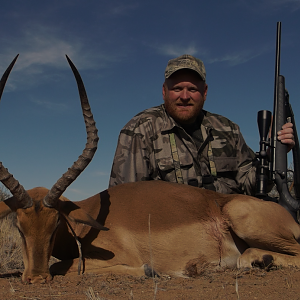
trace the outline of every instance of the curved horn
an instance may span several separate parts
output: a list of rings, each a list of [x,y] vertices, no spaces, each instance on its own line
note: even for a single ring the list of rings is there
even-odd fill
[[[18,206],[25,208],[31,207],[33,203],[32,200],[22,185],[20,185],[18,181],[14,178],[12,174],[9,173],[7,169],[3,166],[1,162],[0,163],[0,180],[3,184],[12,194],[17,200],[18,202]],[[20,54],[18,54],[11,63],[4,73],[0,81],[0,101],[7,80],[12,69],[19,55]]]
[[[97,134],[97,130],[90,107],[88,100],[83,82],[80,75],[78,71],[67,55],[66,57],[75,77],[77,84],[80,97],[81,105],[84,119],[86,126],[87,138],[87,142],[82,154],[80,155],[78,159],[67,172],[63,174],[61,178],[56,182],[48,193],[45,197],[43,201],[45,206],[53,207],[57,204],[58,199],[72,182],[79,176],[81,172],[85,169],[92,159],[97,149],[97,144],[99,139]]]
[[[0,101],[2,96],[2,95],[6,82],[13,67],[19,55],[19,53],[10,64],[4,73],[0,81]]]

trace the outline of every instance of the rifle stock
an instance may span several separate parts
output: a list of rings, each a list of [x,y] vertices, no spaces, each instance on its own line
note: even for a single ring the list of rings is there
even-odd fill
[[[264,126],[269,128],[271,124],[266,121],[265,115],[270,115],[270,111],[262,111],[258,112],[258,125],[260,132],[265,132],[260,135],[260,152],[256,154],[259,159],[259,165],[257,169],[257,173],[256,196],[263,199],[267,197],[266,190],[267,181],[270,179],[275,183],[279,194],[279,198],[276,202],[286,208],[297,222],[297,212],[300,208],[300,201],[297,199],[300,193],[300,186],[299,182],[300,178],[300,166],[299,155],[300,155],[298,138],[293,114],[291,106],[289,103],[289,96],[285,88],[285,78],[280,73],[280,50],[281,28],[281,23],[277,22],[277,29],[276,53],[275,70],[275,77],[274,100],[273,116],[272,129],[270,141],[267,141],[267,129],[262,127]],[[295,200],[290,193],[288,188],[287,177],[288,170],[287,161],[287,145],[280,142],[277,138],[277,132],[281,130],[283,125],[288,122],[292,122],[294,131],[295,145],[293,149],[294,167],[294,183],[296,196]],[[270,156],[268,159],[264,154],[264,150],[267,145],[270,146]]]

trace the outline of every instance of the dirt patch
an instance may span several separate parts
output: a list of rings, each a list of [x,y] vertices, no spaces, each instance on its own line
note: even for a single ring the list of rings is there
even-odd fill
[[[295,268],[284,268],[267,272],[263,270],[255,269],[245,272],[241,272],[234,270],[228,270],[208,273],[196,278],[173,278],[168,276],[164,276],[158,279],[109,274],[101,275],[93,275],[89,274],[74,276],[56,276],[50,283],[33,285],[21,283],[21,273],[18,272],[0,275],[0,299],[60,299],[76,300],[89,299],[95,300],[134,299],[234,299],[240,300],[257,299],[270,299],[274,300],[291,299],[300,299],[300,270]]]

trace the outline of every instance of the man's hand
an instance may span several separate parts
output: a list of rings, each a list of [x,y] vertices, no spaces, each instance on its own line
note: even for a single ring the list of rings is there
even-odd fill
[[[282,143],[287,145],[288,147],[288,152],[294,147],[295,143],[294,139],[293,124],[291,123],[287,123],[282,126],[282,130],[281,130],[277,133],[277,137]]]

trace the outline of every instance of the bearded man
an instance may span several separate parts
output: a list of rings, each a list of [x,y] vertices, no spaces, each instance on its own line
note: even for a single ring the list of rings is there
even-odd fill
[[[191,185],[213,190],[222,193],[241,193],[251,195],[255,195],[256,170],[257,160],[255,154],[246,144],[238,125],[223,116],[205,111],[203,106],[207,96],[208,87],[206,83],[206,73],[204,65],[201,60],[190,55],[183,55],[169,61],[165,71],[165,78],[162,91],[164,104],[143,111],[130,120],[120,132],[109,183],[110,187],[122,183],[149,180],[161,180]],[[294,145],[294,140],[292,123],[286,123],[278,134],[278,138],[283,143],[287,144],[290,150]]]

